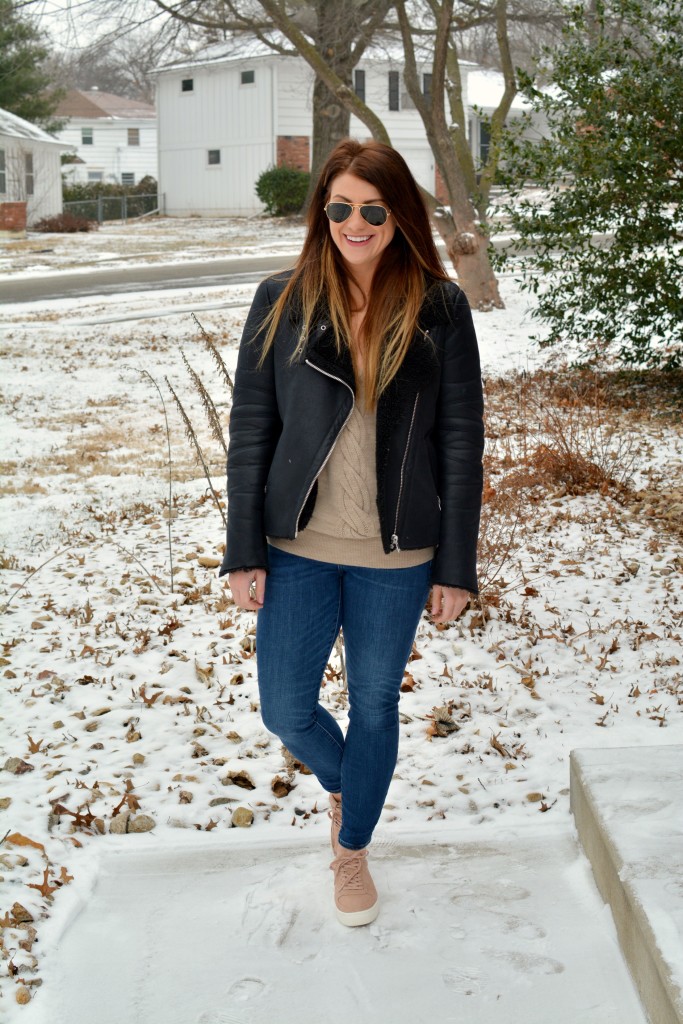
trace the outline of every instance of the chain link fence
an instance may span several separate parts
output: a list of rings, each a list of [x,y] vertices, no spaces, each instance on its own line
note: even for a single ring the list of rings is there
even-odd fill
[[[93,199],[63,202],[63,208],[65,212],[69,212],[76,216],[101,223],[115,220],[125,222],[130,219],[138,218],[159,212],[164,212],[160,208],[160,201],[161,197],[157,194],[132,194],[116,196],[100,196]]]

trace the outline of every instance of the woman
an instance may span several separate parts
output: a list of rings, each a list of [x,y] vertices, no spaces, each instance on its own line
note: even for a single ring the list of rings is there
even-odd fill
[[[295,269],[260,284],[245,326],[236,372],[228,461],[228,534],[221,574],[227,573],[236,605],[257,611],[257,663],[263,723],[313,772],[329,795],[337,917],[349,927],[370,923],[378,914],[378,898],[367,864],[367,850],[397,762],[399,687],[430,587],[432,621],[443,624],[458,616],[476,589],[476,549],[482,485],[483,413],[479,358],[470,312],[464,294],[448,279],[435,247],[425,207],[408,167],[396,151],[378,142],[361,143],[348,139],[336,146],[325,164],[308,215],[307,236]],[[341,628],[344,636],[350,710],[347,734],[318,700],[327,660]]]

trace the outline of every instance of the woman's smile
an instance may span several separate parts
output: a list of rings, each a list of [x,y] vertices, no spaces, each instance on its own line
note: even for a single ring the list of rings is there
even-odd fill
[[[388,205],[371,184],[355,175],[345,171],[330,182],[329,201],[333,203],[348,203],[352,205],[352,213],[346,220],[340,223],[329,220],[330,235],[345,261],[356,270],[366,274],[371,278],[383,251],[392,241],[395,231],[395,222],[390,213],[384,224],[370,226],[360,213],[359,205],[381,205],[388,209]]]

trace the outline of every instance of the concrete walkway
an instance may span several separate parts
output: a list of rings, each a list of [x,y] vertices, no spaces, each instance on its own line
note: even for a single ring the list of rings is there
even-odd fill
[[[236,829],[223,837],[198,834],[172,846],[149,835],[112,838],[70,914],[46,941],[44,984],[20,1018],[26,1024],[310,1024],[503,1024],[646,1024],[646,1018],[618,946],[612,918],[596,890],[589,865],[568,822],[514,831],[484,826],[474,830],[395,835],[387,830],[373,843],[373,870],[383,903],[379,919],[368,928],[346,929],[333,918],[328,849],[307,839],[285,847]]]
[[[571,803],[581,840],[590,859],[600,891],[612,909],[621,945],[652,1024],[683,1024],[683,745],[647,748],[573,751],[571,757]]]

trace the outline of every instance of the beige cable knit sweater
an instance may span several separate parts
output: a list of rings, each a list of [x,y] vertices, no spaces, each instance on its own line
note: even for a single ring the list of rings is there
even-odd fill
[[[365,408],[361,381],[353,410],[318,478],[318,489],[314,511],[308,524],[294,540],[269,538],[269,543],[282,550],[315,560],[374,568],[404,568],[418,565],[430,560],[435,552],[433,548],[385,553],[382,545],[376,500],[377,494],[375,459],[376,413]]]

